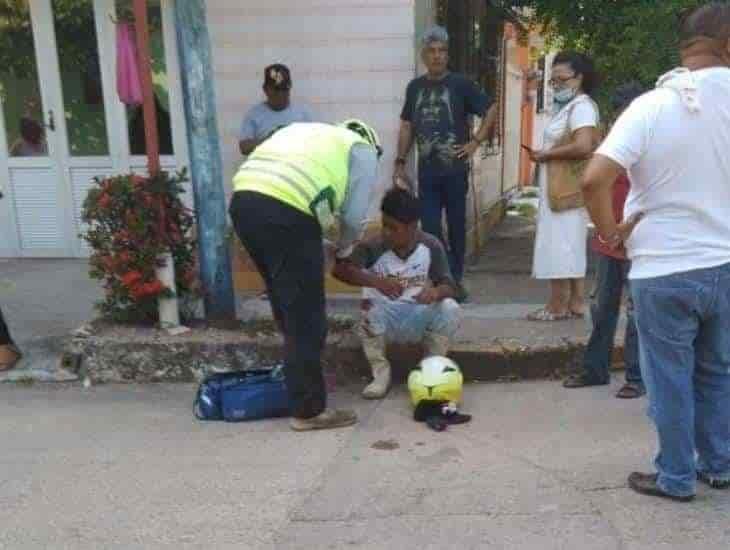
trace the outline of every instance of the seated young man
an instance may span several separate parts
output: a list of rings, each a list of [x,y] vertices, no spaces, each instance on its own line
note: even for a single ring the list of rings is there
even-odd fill
[[[460,322],[461,308],[453,298],[456,294],[456,285],[450,271],[446,252],[438,239],[419,230],[420,206],[418,199],[403,189],[395,188],[387,192],[382,202],[382,234],[378,237],[358,244],[347,261],[338,262],[333,273],[336,278],[350,285],[363,287],[362,318],[359,331],[366,356],[372,367],[373,382],[364,389],[363,396],[367,399],[381,399],[388,393],[391,381],[391,367],[385,356],[386,340],[407,343],[422,343],[427,355],[445,356]]]

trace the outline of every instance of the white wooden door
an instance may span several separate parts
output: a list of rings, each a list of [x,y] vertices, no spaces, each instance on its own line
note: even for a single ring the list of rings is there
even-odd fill
[[[94,178],[131,171],[144,172],[145,144],[140,135],[141,109],[126,106],[119,101],[116,91],[116,17],[131,5],[131,0],[18,0],[17,11],[8,21],[0,21],[0,27],[13,29],[14,41],[0,38],[0,61],[11,60],[14,64],[0,63],[0,171],[5,197],[0,203],[0,257],[85,257],[89,251],[80,235],[84,230],[80,217],[83,202]],[[152,55],[156,95],[162,113],[160,121],[164,144],[163,169],[176,170],[188,164],[171,0],[149,0],[153,51]],[[25,125],[25,131],[42,128],[42,137],[35,145],[21,134],[20,125]],[[19,40],[22,53],[17,56],[14,49]]]

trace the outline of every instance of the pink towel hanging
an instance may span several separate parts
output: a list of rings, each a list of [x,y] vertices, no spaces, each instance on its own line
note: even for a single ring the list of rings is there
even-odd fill
[[[118,22],[117,27],[117,90],[120,100],[127,105],[140,105],[143,101],[143,97],[138,60],[133,24],[125,22]]]

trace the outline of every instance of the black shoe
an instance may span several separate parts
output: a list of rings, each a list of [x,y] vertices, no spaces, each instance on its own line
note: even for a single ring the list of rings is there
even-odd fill
[[[669,499],[681,502],[691,502],[695,497],[695,495],[683,496],[679,496],[670,494],[661,489],[657,484],[658,474],[646,474],[635,472],[629,476],[628,481],[629,487],[633,490],[641,494]]]
[[[611,382],[609,380],[603,381],[596,381],[584,373],[579,373],[581,374],[576,374],[569,377],[563,381],[563,387],[568,388],[581,388],[586,387],[607,385]]]
[[[470,297],[468,292],[462,283],[458,283],[457,286],[455,300],[460,304],[464,304],[470,302]]]
[[[715,479],[705,473],[697,471],[697,476],[698,480],[705,484],[714,489],[723,490],[730,489],[730,480],[725,480]]]

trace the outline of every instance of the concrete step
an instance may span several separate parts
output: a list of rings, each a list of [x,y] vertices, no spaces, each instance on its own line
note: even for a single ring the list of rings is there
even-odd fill
[[[195,382],[214,372],[272,366],[283,360],[283,342],[267,313],[265,299],[248,304],[249,320],[225,326],[196,325],[185,335],[171,336],[155,328],[126,327],[96,322],[84,336],[74,338],[66,349],[64,368],[75,375],[93,382]],[[497,381],[560,377],[575,369],[580,363],[590,331],[590,321],[585,319],[551,323],[536,323],[525,320],[525,315],[538,305],[469,306],[465,307],[465,318],[450,355],[461,367],[468,381]],[[369,368],[355,331],[356,316],[341,311],[352,311],[354,302],[343,301],[334,308],[342,312],[331,315],[329,335],[323,357],[324,366],[330,378],[343,382],[368,378]],[[419,346],[391,345],[389,351],[396,380],[404,380],[422,356]],[[618,338],[615,355],[617,367],[620,361],[623,346]]]

